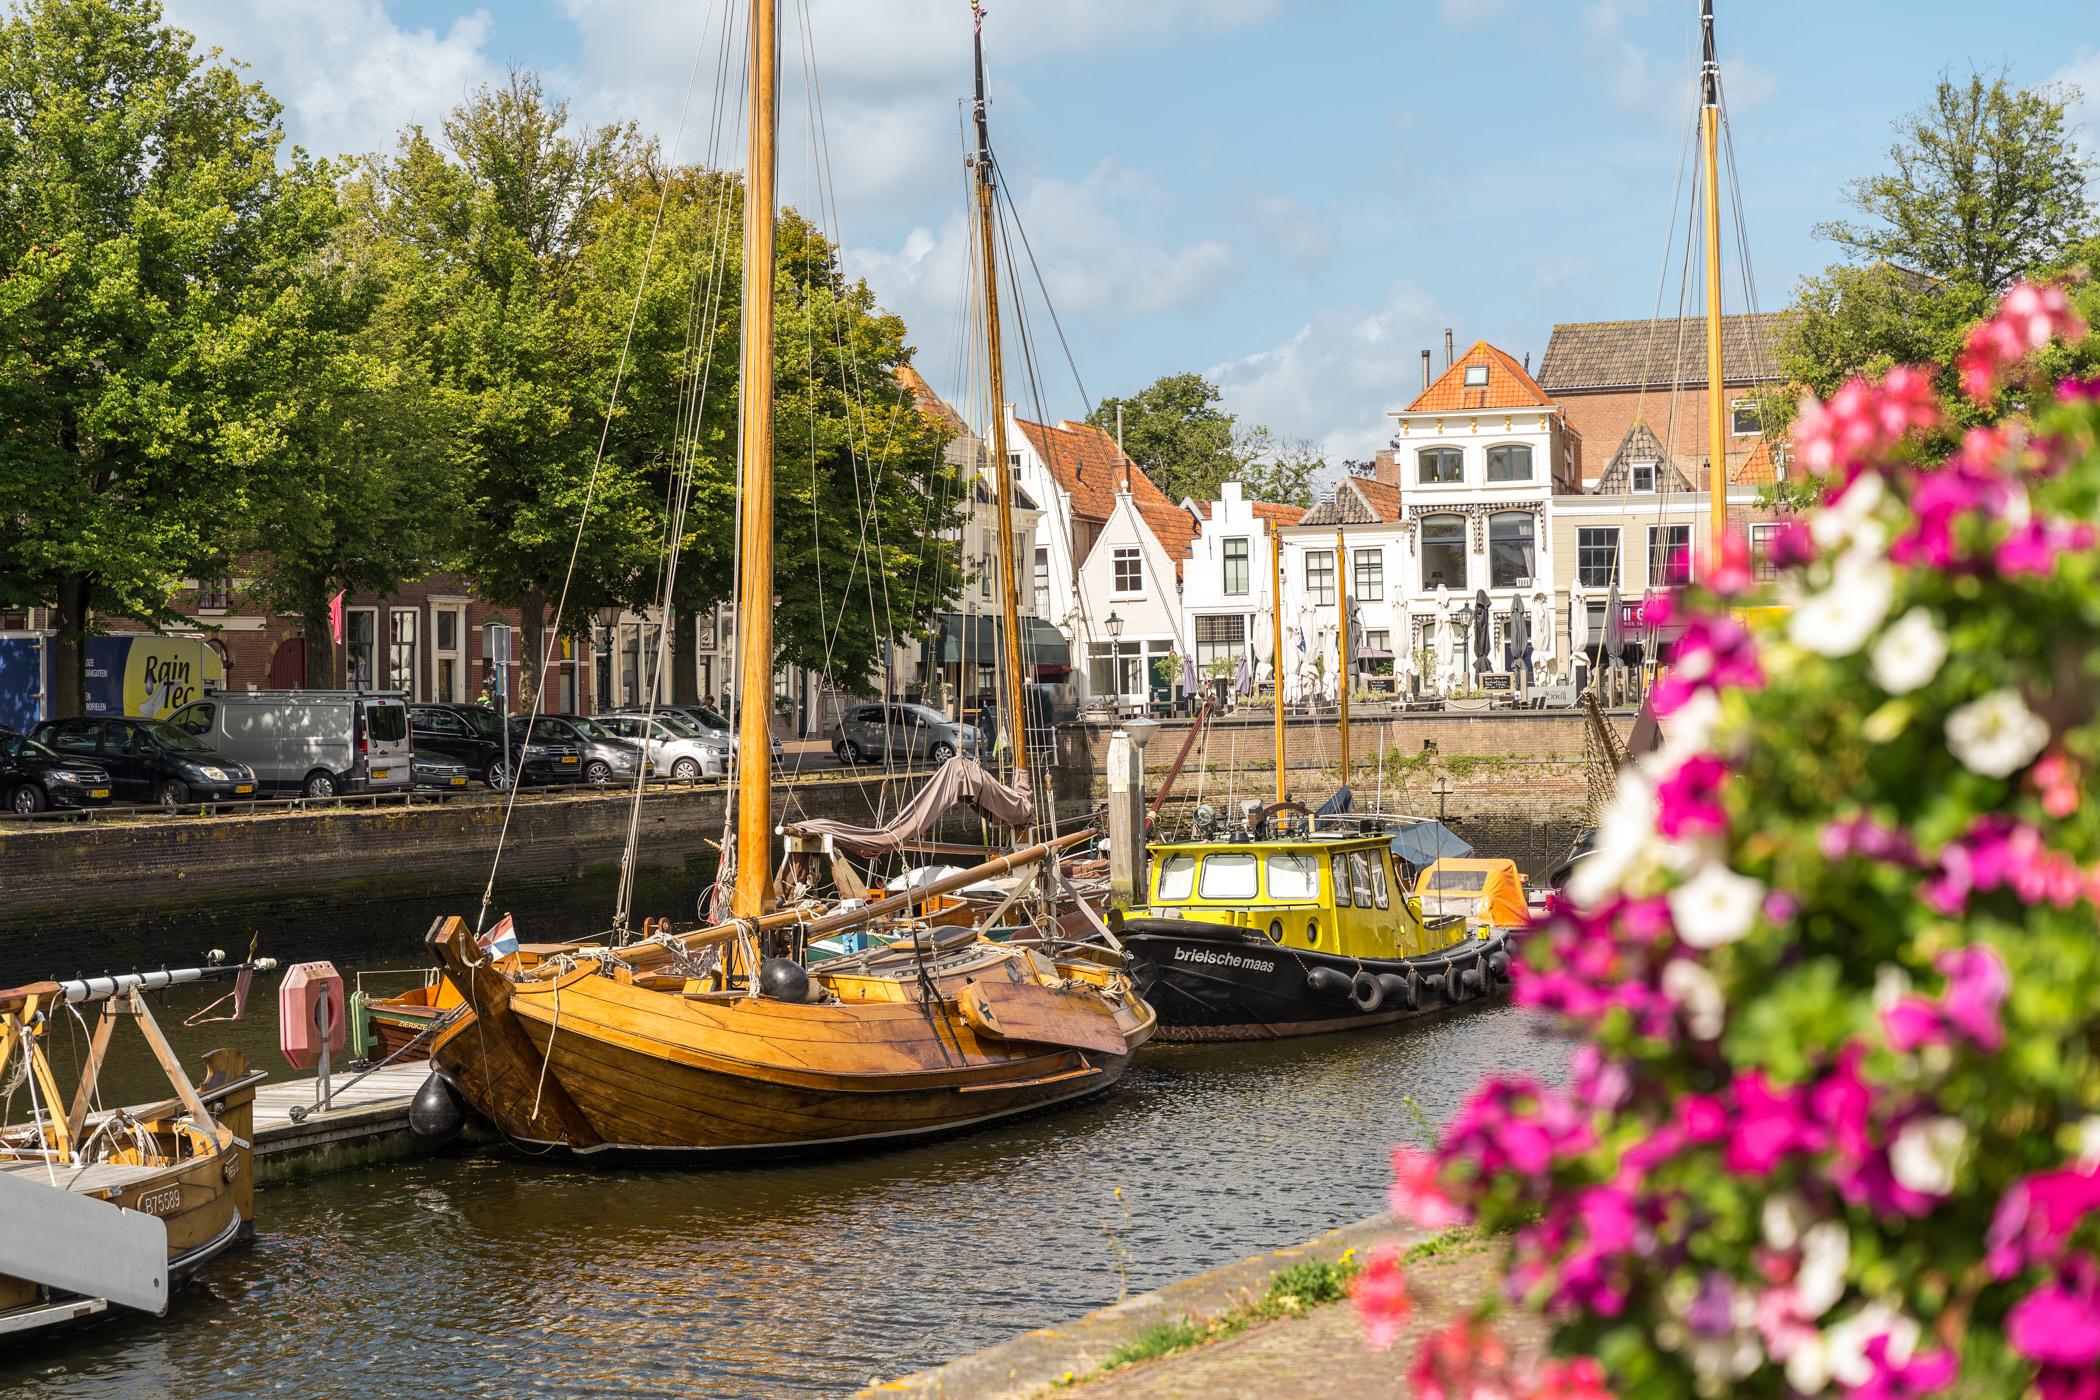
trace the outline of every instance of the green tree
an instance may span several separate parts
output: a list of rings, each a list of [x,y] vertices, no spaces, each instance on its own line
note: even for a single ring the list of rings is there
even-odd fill
[[[608,410],[632,300],[589,285],[588,233],[593,219],[646,155],[630,126],[571,130],[566,104],[549,100],[536,76],[515,70],[503,86],[475,91],[443,124],[443,150],[419,126],[407,130],[393,159],[377,163],[349,195],[372,237],[393,238],[417,256],[420,300],[435,313],[422,345],[450,421],[462,504],[449,553],[479,596],[517,608],[523,629],[521,703],[533,704],[550,622],[567,631],[600,607],[640,601],[656,548],[658,519],[638,457],[665,444],[639,445],[626,436],[633,414]],[[560,618],[552,616],[567,581]]]
[[[1263,425],[1241,425],[1235,415],[1221,408],[1221,391],[1197,373],[1166,375],[1129,398],[1104,398],[1086,421],[1111,434],[1120,428],[1127,453],[1164,492],[1174,499],[1214,500],[1225,480],[1240,480],[1253,498],[1303,505],[1312,503],[1312,482],[1327,466],[1315,447],[1305,440],[1281,438]]]
[[[279,348],[295,342],[302,319],[298,275],[337,218],[329,172],[295,149],[280,167],[279,105],[163,20],[157,0],[33,0],[0,20],[0,400],[0,492],[12,513],[0,539],[0,597],[53,604],[56,613],[55,702],[61,714],[81,708],[85,638],[97,614],[161,621],[183,577],[222,569],[257,472],[283,450],[293,410],[274,392]]]
[[[2001,75],[1971,74],[1964,82],[1942,76],[1931,105],[1898,121],[1888,170],[1853,182],[1847,198],[1870,222],[1820,224],[1817,231],[1844,249],[1848,259],[1802,281],[1794,301],[1798,315],[1782,343],[1782,366],[1792,380],[1826,398],[1854,374],[1878,375],[1894,364],[1935,364],[1944,368],[1941,390],[1972,418],[1978,412],[1957,395],[1954,366],[1968,328],[1986,313],[1998,292],[2017,278],[2055,276],[2089,259],[2095,251],[2093,214],[2085,188],[2090,166],[2066,134],[2066,105],[2079,94],[2065,87],[2015,88]],[[1784,424],[1794,406],[1782,396],[1766,405],[1769,423]],[[2058,359],[2087,357],[2083,348],[2050,352]],[[2086,303],[2097,295],[2083,289],[2073,294]]]

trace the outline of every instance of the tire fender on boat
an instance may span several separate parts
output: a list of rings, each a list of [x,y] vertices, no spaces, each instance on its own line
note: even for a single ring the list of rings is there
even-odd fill
[[[1394,1002],[1411,1011],[1419,1008],[1419,975],[1410,970],[1404,975],[1392,973],[1379,974],[1378,980],[1386,1001]]]
[[[1353,994],[1353,980],[1348,974],[1332,967],[1316,966],[1307,973],[1307,985],[1314,993],[1338,999]]]
[[[1384,990],[1378,978],[1366,971],[1358,970],[1351,981],[1350,994],[1351,1001],[1361,1013],[1368,1014],[1376,1012],[1383,1003]]]

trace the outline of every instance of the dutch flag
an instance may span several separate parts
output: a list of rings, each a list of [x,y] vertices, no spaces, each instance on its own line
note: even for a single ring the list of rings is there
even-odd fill
[[[507,914],[477,940],[479,946],[490,958],[500,958],[517,952],[520,946],[511,916]]]

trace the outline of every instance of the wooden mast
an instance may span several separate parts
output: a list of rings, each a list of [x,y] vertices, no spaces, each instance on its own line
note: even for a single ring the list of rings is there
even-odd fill
[[[1338,604],[1338,657],[1340,669],[1338,677],[1339,711],[1339,751],[1343,786],[1349,785],[1351,770],[1350,737],[1350,674],[1351,658],[1346,550],[1343,530],[1338,522],[1336,530],[1336,573]]]
[[[1726,530],[1726,446],[1723,390],[1721,256],[1720,218],[1718,194],[1719,82],[1715,49],[1713,0],[1702,0],[1703,49],[1701,131],[1705,194],[1704,206],[1706,282],[1710,529],[1708,545],[1709,558],[1717,564]]]
[[[767,909],[771,879],[770,740],[773,665],[774,325],[777,92],[777,0],[749,0],[749,131],[745,197],[739,429],[743,484],[738,598],[740,703],[734,915],[755,918]]]
[[[999,533],[997,554],[1003,640],[1003,663],[1011,711],[1006,719],[1013,770],[1018,781],[1028,768],[1028,703],[1022,658],[1013,523],[1013,481],[1004,420],[1003,365],[995,235],[996,174],[989,147],[986,88],[981,35],[984,12],[973,3],[975,75],[974,118],[978,143],[974,158],[978,243],[982,257],[982,277],[990,398],[989,442],[996,489],[996,517]]]
[[[1272,565],[1271,613],[1272,617],[1272,675],[1274,694],[1274,751],[1275,802],[1287,802],[1284,678],[1284,634],[1282,612],[1282,557],[1283,539],[1279,525],[1273,519],[1269,525]]]

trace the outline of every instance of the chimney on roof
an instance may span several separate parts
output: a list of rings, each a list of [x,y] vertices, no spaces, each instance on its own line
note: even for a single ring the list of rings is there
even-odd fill
[[[1124,454],[1124,404],[1119,400],[1117,404],[1116,417],[1116,439],[1119,455]]]
[[[1455,360],[1453,330],[1447,327],[1444,333],[1445,363],[1447,370]]]
[[[1430,387],[1432,380],[1432,351],[1425,347],[1421,352],[1422,389],[1426,391]]]

